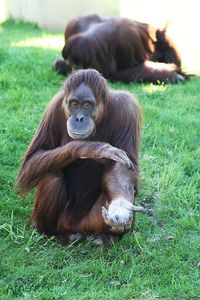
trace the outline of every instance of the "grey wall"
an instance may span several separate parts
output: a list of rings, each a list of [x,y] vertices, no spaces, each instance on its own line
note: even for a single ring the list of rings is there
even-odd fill
[[[5,11],[6,15],[16,19],[33,22],[37,23],[40,27],[49,29],[58,30],[63,30],[68,20],[75,16],[87,14],[92,13],[96,13],[104,15],[119,15],[119,10],[120,6],[119,4],[120,0],[55,0],[0,0]]]

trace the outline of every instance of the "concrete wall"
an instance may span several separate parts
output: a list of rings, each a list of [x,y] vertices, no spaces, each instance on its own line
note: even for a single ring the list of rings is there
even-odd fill
[[[7,19],[9,15],[8,10],[8,9],[7,5],[6,0],[0,0],[0,22],[1,22]]]
[[[58,30],[63,30],[68,20],[75,16],[80,15],[92,13],[96,13],[104,15],[119,15],[119,4],[120,0],[0,0],[3,4],[6,11],[6,14],[15,19],[33,22],[37,23],[40,27],[49,29]]]

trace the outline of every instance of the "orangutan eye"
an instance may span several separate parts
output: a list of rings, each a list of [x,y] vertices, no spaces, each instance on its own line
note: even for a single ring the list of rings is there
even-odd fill
[[[87,101],[85,101],[83,105],[83,106],[85,109],[89,109],[93,107],[93,102]]]
[[[70,106],[73,108],[78,108],[79,104],[80,103],[76,100],[71,100],[70,102]]]

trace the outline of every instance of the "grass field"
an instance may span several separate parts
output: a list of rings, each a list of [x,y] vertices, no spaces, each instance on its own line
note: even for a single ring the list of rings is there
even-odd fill
[[[111,300],[154,299],[195,300],[200,299],[200,102],[200,78],[197,77],[181,85],[126,85],[118,83],[111,85],[115,89],[128,90],[137,96],[142,106],[144,116],[140,158],[140,190],[136,204],[144,204],[149,210],[150,214],[139,214],[136,223],[136,230],[129,233],[118,243],[108,248],[97,247],[86,242],[69,246],[61,246],[53,239],[48,240],[44,237],[37,234],[27,223],[33,205],[33,192],[22,201],[15,188],[15,181],[22,158],[42,115],[47,103],[63,83],[65,79],[51,71],[51,63],[59,56],[63,41],[63,34],[53,34],[41,31],[34,25],[8,21],[0,26],[0,175],[0,300],[17,299],[27,300],[32,299],[47,300],[59,299],[74,300]]]

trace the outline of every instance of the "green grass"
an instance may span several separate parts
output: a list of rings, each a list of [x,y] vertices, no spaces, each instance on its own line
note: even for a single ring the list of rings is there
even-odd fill
[[[141,178],[140,183],[140,191],[136,202],[149,208],[150,214],[138,214],[135,232],[130,232],[118,243],[108,248],[96,247],[86,242],[69,246],[61,246],[53,239],[48,240],[44,237],[37,234],[27,223],[33,204],[33,193],[21,200],[15,188],[15,181],[22,158],[42,115],[47,103],[64,82],[64,78],[51,71],[51,63],[59,56],[64,35],[40,31],[35,25],[9,21],[1,25],[0,30],[1,41],[0,46],[0,211],[0,299],[40,299],[95,300],[168,299],[180,300],[185,299],[200,299],[200,269],[197,265],[200,261],[200,108],[200,78],[197,77],[186,83],[174,86],[136,85],[112,84],[112,88],[127,90],[136,95],[142,105],[144,117],[140,159]],[[59,46],[53,44],[58,41]]]

